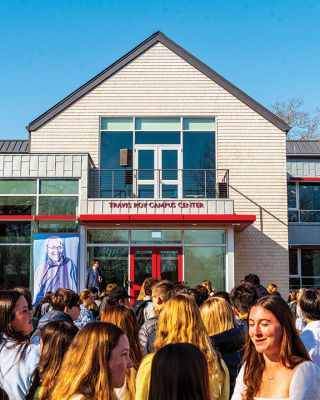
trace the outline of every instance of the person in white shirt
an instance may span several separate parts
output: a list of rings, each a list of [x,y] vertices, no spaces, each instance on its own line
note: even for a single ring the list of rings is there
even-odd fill
[[[300,307],[303,314],[307,322],[306,327],[302,331],[300,337],[309,353],[311,359],[320,367],[320,289],[305,289],[300,299]]]
[[[320,399],[320,370],[316,364],[312,362],[295,328],[291,310],[284,300],[278,296],[270,295],[259,299],[250,309],[248,315],[248,335],[242,367],[237,378],[232,400],[268,400],[272,399],[293,400],[311,400]]]
[[[35,345],[30,344],[29,333],[33,330],[32,321],[32,311],[28,309],[28,304],[24,296],[18,292],[9,290],[1,290],[0,295],[0,388],[4,390],[10,400],[23,400],[31,384],[31,377],[39,361],[40,356],[39,347]]]

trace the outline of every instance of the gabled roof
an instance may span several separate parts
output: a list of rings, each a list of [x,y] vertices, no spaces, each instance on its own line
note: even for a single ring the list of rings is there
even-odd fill
[[[312,157],[320,157],[320,140],[288,140],[287,143],[287,156],[292,157],[307,157],[305,156]]]
[[[90,80],[54,106],[34,120],[27,126],[29,132],[36,130],[46,123],[75,102],[84,96],[93,89],[116,73],[121,69],[159,42],[190,64],[248,106],[281,130],[286,132],[291,128],[286,123],[267,109],[210,68],[170,39],[161,32],[158,31],[128,53]]]
[[[7,153],[5,154],[12,153],[29,153],[29,141],[27,140],[0,140],[0,153]]]

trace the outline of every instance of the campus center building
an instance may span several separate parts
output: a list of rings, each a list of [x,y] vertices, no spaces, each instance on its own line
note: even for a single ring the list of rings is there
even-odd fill
[[[0,162],[1,286],[33,285],[34,234],[45,233],[53,235],[76,233],[80,235],[78,270],[79,289],[84,288],[86,272],[93,258],[99,258],[105,282],[114,282],[128,286],[133,295],[147,276],[187,281],[191,286],[209,278],[217,290],[229,290],[248,273],[259,274],[263,284],[277,282],[280,292],[285,293],[289,287],[286,151],[286,136],[289,126],[265,108],[160,32],[157,32],[28,125],[29,142],[4,142]]]

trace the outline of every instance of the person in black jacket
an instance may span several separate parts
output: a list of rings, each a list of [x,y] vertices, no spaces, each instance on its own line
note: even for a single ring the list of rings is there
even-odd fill
[[[207,330],[214,348],[218,350],[228,368],[230,376],[230,397],[232,396],[237,376],[241,366],[241,364],[246,336],[246,330],[244,324],[237,325],[232,308],[228,302],[222,298],[218,297],[211,297],[200,307],[200,311],[202,319]]]
[[[260,279],[257,275],[253,274],[249,274],[245,276],[244,281],[249,283],[253,285],[255,290],[256,290],[258,298],[265,297],[263,296],[267,296],[270,294],[265,287],[260,284]]]
[[[247,317],[249,309],[255,302],[258,298],[257,292],[252,284],[244,281],[237,285],[231,290],[230,295],[230,299],[233,311],[238,321],[242,323],[246,326],[247,322]]]

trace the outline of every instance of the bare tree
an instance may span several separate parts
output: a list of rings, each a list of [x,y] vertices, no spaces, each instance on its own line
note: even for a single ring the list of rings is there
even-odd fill
[[[301,99],[297,99],[293,98],[286,102],[278,102],[272,105],[271,104],[271,108],[274,114],[275,114],[291,126],[291,129],[288,134],[288,139],[309,140],[316,139],[320,139],[320,107],[311,113],[301,110],[305,102]]]

